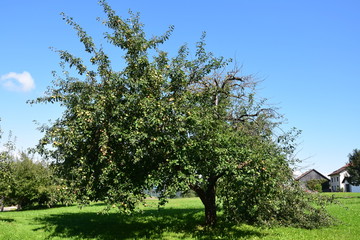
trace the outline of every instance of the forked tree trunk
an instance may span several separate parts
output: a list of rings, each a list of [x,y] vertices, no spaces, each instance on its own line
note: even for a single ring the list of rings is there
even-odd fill
[[[217,217],[216,198],[215,183],[216,181],[212,182],[210,182],[207,187],[206,190],[203,189],[198,186],[190,185],[191,189],[195,191],[198,195],[204,205],[205,209],[205,224],[208,226],[214,226],[217,222]]]

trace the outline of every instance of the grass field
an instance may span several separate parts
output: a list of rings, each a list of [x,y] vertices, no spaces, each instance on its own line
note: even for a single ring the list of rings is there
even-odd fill
[[[210,232],[203,228],[203,208],[201,203],[197,198],[181,199],[172,199],[164,209],[158,210],[156,200],[148,200],[148,206],[144,208],[144,213],[131,216],[124,216],[113,211],[106,214],[97,214],[105,207],[100,204],[95,204],[81,209],[75,206],[49,209],[14,212],[0,212],[0,239],[83,239],[102,239],[106,240],[119,239],[262,239],[266,240],[279,239],[290,240],[311,239],[322,240],[360,239],[360,194],[352,193],[336,193],[336,197],[341,204],[332,205],[328,207],[330,213],[337,218],[339,224],[328,228],[309,230],[281,227],[269,229],[264,229],[243,224],[239,226],[232,227],[223,225]]]

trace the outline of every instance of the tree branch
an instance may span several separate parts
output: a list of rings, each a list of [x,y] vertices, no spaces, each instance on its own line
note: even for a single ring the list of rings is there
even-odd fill
[[[241,163],[236,167],[239,169],[241,169],[246,166],[250,164],[251,162],[251,160],[247,161],[244,161],[246,162]]]
[[[206,195],[204,190],[197,185],[192,184],[190,183],[189,185],[190,189],[191,189],[197,193],[200,199],[204,202],[206,198]]]
[[[272,110],[268,108],[264,108],[259,110],[255,113],[253,114],[243,114],[236,118],[230,117],[229,117],[225,120],[229,120],[243,122],[245,121],[245,118],[251,118],[259,116],[262,112],[269,111],[270,111]]]

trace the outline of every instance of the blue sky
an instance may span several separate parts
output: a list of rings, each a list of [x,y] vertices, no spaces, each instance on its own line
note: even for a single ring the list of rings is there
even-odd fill
[[[109,0],[110,5],[121,15],[126,17],[129,9],[140,13],[148,36],[158,35],[166,31],[169,25],[175,25],[175,30],[171,38],[164,46],[164,50],[174,53],[181,44],[188,43],[191,48],[199,39],[203,31],[207,31],[207,49],[218,55],[235,59],[239,65],[243,65],[243,74],[254,74],[259,79],[264,80],[260,86],[260,95],[269,99],[269,103],[273,104],[280,108],[279,112],[286,116],[288,124],[284,127],[293,126],[304,131],[299,139],[298,157],[303,160],[304,170],[314,168],[326,175],[345,164],[349,153],[355,148],[359,148],[360,91],[360,2],[356,0],[321,0],[317,1],[307,0],[297,1],[277,0],[267,1],[263,0],[183,1],[149,1]],[[31,1],[19,0],[0,0],[0,127],[4,131],[3,144],[10,129],[17,138],[17,145],[20,150],[35,146],[41,135],[34,120],[43,123],[60,116],[62,110],[52,105],[27,105],[26,100],[42,96],[47,86],[51,85],[52,78],[51,71],[58,70],[59,58],[49,47],[68,50],[81,57],[83,50],[73,30],[63,21],[59,13],[63,12],[72,17],[91,35],[97,40],[102,41],[102,32],[107,31],[96,18],[105,16],[95,0],[35,0]],[[121,52],[113,52],[112,56],[121,59]]]

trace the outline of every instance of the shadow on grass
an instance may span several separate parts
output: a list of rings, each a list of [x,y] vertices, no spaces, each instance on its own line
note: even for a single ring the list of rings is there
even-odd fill
[[[0,216],[0,223],[1,221],[6,222],[10,222],[8,223],[13,222],[16,221],[14,219],[6,218],[1,218]]]
[[[198,209],[162,209],[160,210],[146,210],[143,214],[139,214],[130,216],[125,216],[118,213],[103,214],[91,213],[73,213],[57,214],[51,215],[37,219],[37,222],[45,226],[35,230],[42,230],[48,232],[50,238],[57,237],[84,239],[91,238],[106,240],[115,239],[137,239],[141,238],[152,239],[161,239],[167,236],[175,236],[179,239],[189,237],[193,237],[199,239],[232,239],[237,238],[255,236],[261,237],[263,234],[255,230],[238,229],[234,227],[222,225],[210,230],[203,227],[203,211]]]

